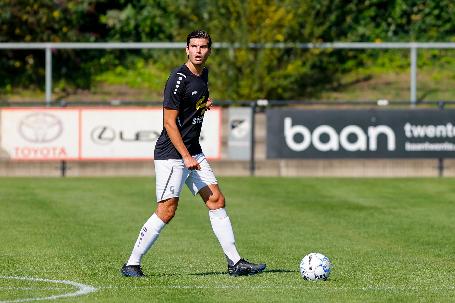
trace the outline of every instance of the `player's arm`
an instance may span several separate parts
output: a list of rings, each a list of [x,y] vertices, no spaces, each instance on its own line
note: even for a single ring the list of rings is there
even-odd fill
[[[189,169],[200,169],[200,166],[196,159],[191,156],[186,147],[184,143],[179,130],[176,123],[178,115],[178,110],[171,109],[164,107],[164,126],[171,141],[174,146],[183,158],[185,166]]]

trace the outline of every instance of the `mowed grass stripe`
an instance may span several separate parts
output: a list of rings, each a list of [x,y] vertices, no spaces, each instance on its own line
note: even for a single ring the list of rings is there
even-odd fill
[[[144,260],[144,271],[150,276],[141,280],[125,279],[119,275],[119,268],[127,258],[141,226],[154,210],[154,178],[0,178],[0,257],[0,272],[4,275],[24,276],[74,281],[96,287],[99,291],[80,298],[64,299],[73,302],[140,302],[144,301],[201,302],[232,302],[247,301],[297,302],[305,300],[328,302],[453,302],[455,279],[455,240],[452,234],[455,229],[455,180],[448,178],[379,179],[333,178],[227,178],[220,178],[221,187],[227,198],[227,208],[233,224],[239,251],[248,260],[268,263],[268,272],[258,276],[234,278],[227,276],[224,256],[211,230],[207,210],[198,197],[193,197],[185,188],[175,219],[164,230],[156,244]],[[334,268],[329,281],[313,283],[300,278],[297,267],[304,254],[314,251],[322,252],[331,258]],[[0,281],[0,301],[19,299],[25,295],[19,287],[34,287],[16,282]]]

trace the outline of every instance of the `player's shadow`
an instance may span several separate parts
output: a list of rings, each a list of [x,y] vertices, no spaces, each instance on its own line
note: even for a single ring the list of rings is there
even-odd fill
[[[154,273],[150,274],[147,274],[146,277],[154,277],[158,278],[163,277],[182,276],[182,274],[176,273]]]
[[[267,269],[261,274],[276,273],[289,273],[298,272],[298,270],[280,269],[271,269],[267,270]],[[226,272],[204,272],[200,273],[194,273],[188,275],[201,276],[220,275],[226,275]]]

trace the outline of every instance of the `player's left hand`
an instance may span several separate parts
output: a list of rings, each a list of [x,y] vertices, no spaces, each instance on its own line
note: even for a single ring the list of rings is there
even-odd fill
[[[213,104],[213,102],[211,98],[208,98],[206,104],[206,109],[209,110],[210,110],[210,109]]]

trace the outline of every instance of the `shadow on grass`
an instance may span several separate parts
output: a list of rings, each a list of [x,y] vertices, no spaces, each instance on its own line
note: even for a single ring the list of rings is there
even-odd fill
[[[298,272],[298,270],[280,269],[273,269],[267,270],[267,269],[261,274],[276,273],[291,273]],[[227,272],[204,272],[200,273],[193,273],[188,275],[198,276],[202,276],[219,275],[227,275]]]

